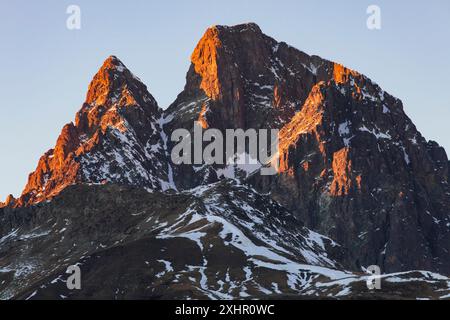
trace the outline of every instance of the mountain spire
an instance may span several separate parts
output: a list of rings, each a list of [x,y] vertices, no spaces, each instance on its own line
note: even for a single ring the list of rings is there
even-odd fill
[[[19,206],[37,203],[55,196],[71,184],[80,183],[95,183],[114,182],[141,186],[150,190],[161,189],[161,181],[166,182],[167,163],[164,159],[165,153],[160,131],[161,127],[158,122],[161,115],[161,111],[152,95],[147,91],[147,87],[115,56],[110,56],[104,62],[89,85],[86,100],[76,115],[75,123],[70,123],[64,126],[54,148],[46,152],[40,159],[36,170],[30,175],[21,197],[15,204]]]

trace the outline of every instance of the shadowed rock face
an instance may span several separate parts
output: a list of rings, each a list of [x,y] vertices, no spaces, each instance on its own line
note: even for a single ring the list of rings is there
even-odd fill
[[[344,88],[333,82],[320,84],[313,91],[302,109],[280,133],[280,173],[274,177],[254,176],[253,181],[263,192],[270,192],[273,198],[296,212],[307,226],[329,236],[350,249],[357,264],[365,265],[378,264],[388,271],[404,270],[414,268],[420,268],[448,273],[450,269],[448,252],[449,246],[449,217],[450,207],[446,157],[442,148],[425,140],[404,113],[399,104],[390,104],[387,100],[367,101],[352,98],[351,88]],[[440,161],[435,157],[434,153],[440,154]]]
[[[0,294],[2,298],[250,298],[275,297],[411,298],[418,297],[441,298],[448,294],[448,279],[432,272],[450,275],[450,216],[449,162],[445,151],[436,142],[426,141],[405,113],[401,101],[390,95],[365,76],[338,64],[302,52],[263,34],[256,24],[245,24],[232,27],[216,26],[209,28],[194,50],[184,89],[170,107],[163,112],[144,85],[115,57],[109,57],[92,80],[84,103],[75,120],[64,127],[55,147],[43,155],[19,199],[9,198],[0,207]],[[170,133],[179,128],[192,129],[194,121],[199,121],[203,128],[232,129],[279,129],[279,170],[275,176],[261,176],[258,171],[246,172],[229,166],[211,165],[172,165]],[[368,294],[360,268],[378,264],[384,272],[404,272],[385,276],[386,291]],[[65,290],[65,267],[81,262],[83,273],[89,283],[85,290],[76,293]],[[225,179],[236,170],[234,179]]]

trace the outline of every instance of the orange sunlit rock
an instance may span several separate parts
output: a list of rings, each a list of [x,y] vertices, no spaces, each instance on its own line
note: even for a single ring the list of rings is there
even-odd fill
[[[278,108],[282,105],[282,102],[281,89],[279,85],[275,85],[274,88],[274,92],[273,105]]]
[[[348,155],[350,149],[346,147],[334,153],[333,156],[332,168],[334,177],[331,185],[330,192],[332,195],[337,196],[348,194],[351,186],[351,182],[350,175],[352,163]]]
[[[358,83],[362,80],[362,76],[357,72],[353,70],[347,68],[342,65],[337,63],[333,63],[333,78],[336,83],[341,85],[346,84],[352,86],[355,92],[352,92],[352,96],[356,99],[361,97],[361,88]]]
[[[103,133],[106,132],[107,128],[109,127],[113,127],[118,129],[122,132],[124,132],[127,130],[123,121],[123,119],[118,112],[117,109],[112,109],[114,110],[110,110],[101,117],[100,126]]]
[[[122,89],[121,96],[121,98],[119,102],[119,106],[133,106],[138,104],[135,98],[126,86]]]
[[[347,146],[338,151],[333,154],[332,168],[333,174],[333,180],[330,189],[330,193],[334,196],[340,196],[349,194],[354,182],[359,190],[361,187],[361,182],[362,178],[361,175],[358,175],[353,183],[352,176],[352,162],[350,159],[350,150]]]
[[[363,176],[359,175],[354,179],[356,180],[357,188],[360,189],[361,189],[362,177]]]
[[[191,56],[191,62],[193,63],[196,73],[200,75],[202,79],[200,86],[209,97],[216,100],[220,94],[220,83],[218,78],[217,49],[221,47],[221,42],[218,35],[219,31],[216,27],[211,27],[206,32],[196,47]]]
[[[109,93],[112,88],[112,84],[111,80],[110,71],[111,70],[116,68],[115,57],[111,56],[104,61],[102,66],[94,77],[88,88],[88,91],[86,97],[86,103],[91,104],[102,105],[106,103],[108,91]]]
[[[158,109],[156,103],[147,91],[145,86],[114,56],[110,56],[105,61],[89,85],[85,103],[77,114],[75,124],[71,123],[64,126],[54,148],[50,150],[41,157],[35,171],[29,175],[28,181],[19,199],[15,202],[14,206],[29,205],[49,199],[58,194],[68,186],[83,181],[83,174],[81,170],[80,158],[86,157],[86,155],[96,149],[102,148],[105,136],[113,129],[123,133],[127,131],[127,115],[139,125],[148,122],[149,117]],[[147,127],[141,134],[145,137],[148,133]]]
[[[198,121],[203,129],[207,129],[209,126],[207,120],[205,116],[208,110],[207,108],[207,104],[205,102],[202,106],[202,108],[197,121]]]
[[[315,130],[317,126],[322,122],[324,97],[321,89],[323,84],[319,84],[314,86],[301,111],[296,114],[290,123],[289,123],[280,130],[279,139],[279,149],[280,161],[279,172],[286,172],[289,168],[291,164],[289,162],[289,149],[295,145],[300,136],[306,133],[310,133],[317,138],[320,146],[320,136]]]
[[[4,203],[0,203],[0,207],[7,207],[14,206],[17,200],[14,196],[10,194],[11,195],[8,195],[5,202]]]
[[[359,75],[357,72],[347,68],[340,64],[334,62],[333,67],[333,78],[337,84],[342,84],[346,83],[350,80],[350,76],[354,77],[358,77]]]

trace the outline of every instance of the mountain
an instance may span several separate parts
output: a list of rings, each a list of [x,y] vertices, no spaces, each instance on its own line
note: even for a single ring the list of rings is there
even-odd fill
[[[254,176],[254,181],[261,191],[271,193],[272,197],[288,208],[294,210],[307,226],[334,239],[352,251],[357,265],[377,264],[388,272],[419,268],[448,274],[450,265],[448,252],[450,240],[450,205],[447,158],[444,150],[435,143],[426,141],[405,114],[399,101],[390,99],[380,95],[371,95],[369,101],[358,95],[358,80],[351,77],[347,83],[341,84],[333,80],[319,83],[312,90],[302,109],[280,132],[280,173],[274,177]]]
[[[31,174],[20,198],[14,202],[16,206],[38,203],[52,198],[69,185],[81,183],[101,183],[110,182],[140,186],[149,190],[165,190],[171,187],[168,162],[166,158],[166,151],[161,129],[161,117],[162,111],[143,83],[129,71],[119,59],[111,55],[104,63],[93,79],[89,86],[85,102],[76,116],[75,123],[70,123],[64,126],[54,148],[46,152],[41,158],[35,171]]]
[[[213,26],[207,30],[193,51],[184,89],[167,109],[162,110],[142,82],[115,56],[109,57],[91,81],[85,101],[74,121],[63,128],[55,147],[43,155],[19,198],[9,197],[0,207],[0,299],[81,298],[131,299],[136,298],[347,298],[448,298],[450,283],[450,215],[449,163],[445,150],[435,142],[425,140],[405,113],[401,101],[384,91],[366,76],[333,62],[307,54],[265,35],[255,23],[232,26]],[[176,143],[169,139],[173,131],[182,128],[192,131],[195,120],[205,129],[278,129],[280,166],[275,176],[260,175],[262,163],[250,168],[231,164],[174,165],[169,154]],[[70,291],[65,287],[67,265],[81,266],[84,281],[82,291]],[[365,267],[379,265],[383,273],[381,291],[367,289]]]
[[[280,129],[279,145],[280,167],[276,176],[252,175],[248,182],[296,214],[310,228],[330,237],[351,250],[355,268],[376,264],[388,273],[420,268],[450,274],[450,197],[448,160],[444,149],[434,142],[425,140],[405,113],[401,101],[387,93],[364,75],[338,64],[302,52],[263,34],[256,24],[246,24],[233,27],[217,26],[208,29],[193,52],[185,89],[165,112],[172,120],[167,126],[172,129],[183,127],[189,130],[196,119],[206,128],[275,128]],[[193,187],[189,184],[211,176],[210,168],[199,170],[180,166],[175,169],[182,187]],[[216,167],[214,171],[220,176],[222,169]]]

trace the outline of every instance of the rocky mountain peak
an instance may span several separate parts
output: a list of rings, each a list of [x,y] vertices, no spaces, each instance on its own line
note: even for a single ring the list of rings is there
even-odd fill
[[[109,125],[121,123],[119,109],[127,113],[134,113],[138,112],[145,113],[147,117],[158,116],[160,111],[156,101],[148,91],[146,86],[115,56],[110,56],[105,61],[89,85],[85,103],[77,115],[75,125],[83,131],[91,131],[99,126],[104,130]]]
[[[268,201],[275,201],[311,229],[325,235],[348,249],[347,257],[354,271],[373,264],[379,265],[384,272],[422,269],[450,274],[450,262],[448,253],[450,216],[449,162],[445,151],[436,143],[426,141],[405,113],[401,101],[387,93],[367,77],[340,64],[310,55],[264,35],[256,24],[244,24],[232,27],[214,26],[207,30],[193,51],[184,89],[167,111],[160,110],[144,84],[130,72],[121,61],[112,56],[107,59],[90,84],[86,99],[75,120],[64,127],[55,147],[43,155],[36,170],[32,174],[21,198],[10,202],[17,206],[42,202],[58,195],[70,185],[111,183],[139,187],[148,191],[207,189],[220,178],[228,178],[228,166],[171,166],[169,155],[172,146],[168,137],[173,130],[181,128],[192,129],[194,121],[199,121],[204,128],[280,129],[279,143],[280,166],[276,176],[262,176],[255,173],[237,178],[242,185],[248,184]],[[230,218],[237,211],[230,210]]]
[[[93,103],[100,104],[105,104],[107,100],[107,96],[113,88],[114,83],[120,78],[120,82],[123,82],[125,79],[125,74],[130,72],[118,58],[114,56],[109,56],[104,62],[94,77],[89,86],[86,98],[86,103],[93,104]]]
[[[178,98],[169,108],[169,112],[188,112],[183,107],[183,103],[188,100],[191,106],[187,115],[190,121],[199,119],[207,127],[248,128],[280,128],[285,124],[301,109],[314,85],[322,81],[332,81],[343,88],[351,89],[354,94],[364,98],[384,94],[380,88],[364,76],[339,64],[315,56],[311,56],[282,42],[279,42],[264,34],[255,23],[233,26],[214,26],[208,29],[198,43],[191,56],[192,63],[187,75],[187,80],[185,88]],[[253,117],[246,116],[251,113]]]
[[[77,183],[96,183],[113,182],[137,185],[150,189],[162,189],[161,183],[167,184],[167,161],[163,160],[166,154],[165,145],[161,136],[161,110],[145,85],[115,56],[110,56],[105,61],[89,85],[86,100],[76,115],[75,122],[64,126],[54,148],[45,153],[39,161],[37,169],[31,174],[22,195],[16,205],[34,204],[53,197],[70,185]]]
[[[271,49],[269,43],[269,38],[263,34],[258,26],[252,22],[231,27],[225,26],[214,26],[208,29],[197,45],[191,56],[191,61],[193,65],[193,71],[201,77],[200,88],[203,89],[207,96],[215,100],[222,100],[226,101],[232,95],[238,96],[242,89],[242,79],[258,70],[263,71],[261,65],[269,58]],[[233,92],[230,84],[236,84],[238,85]]]
[[[156,101],[147,93],[146,87],[116,56],[110,56],[105,61],[90,83],[85,102],[90,105],[105,105],[118,103],[124,106],[136,105],[139,104],[143,106],[150,103],[156,105]],[[122,101],[118,100],[121,95]]]
[[[0,202],[0,208],[7,207],[11,207],[15,205],[15,202],[18,200],[11,194],[9,194],[6,199],[5,202]]]
[[[252,22],[231,27],[225,26],[215,26],[208,28],[203,36],[198,43],[191,56],[191,60],[194,70],[201,78],[200,88],[203,89],[207,96],[215,100],[223,98],[227,93],[226,83],[232,79],[227,78],[227,72],[233,72],[228,76],[237,81],[239,76],[234,69],[243,61],[239,57],[236,48],[240,48],[241,46],[252,47],[250,52],[254,55],[260,51],[266,51],[264,46],[260,46],[264,36],[258,26]]]
[[[172,118],[169,127],[191,129],[193,121],[200,121],[203,127],[223,130],[227,128],[280,128],[279,150],[280,164],[278,175],[272,176],[252,175],[249,181],[259,190],[295,212],[311,228],[329,236],[350,249],[356,266],[377,264],[390,271],[418,268],[449,272],[448,247],[445,243],[450,237],[448,230],[450,204],[448,178],[448,160],[443,149],[436,144],[426,141],[405,113],[402,102],[385,91],[366,76],[341,64],[307,54],[263,34],[255,25],[240,25],[231,27],[216,26],[208,29],[194,51],[184,90],[165,113]],[[204,179],[184,179],[189,187],[189,181],[203,181],[210,173],[203,168],[195,173],[203,175]],[[189,176],[189,170],[182,169],[177,175],[181,177]]]

